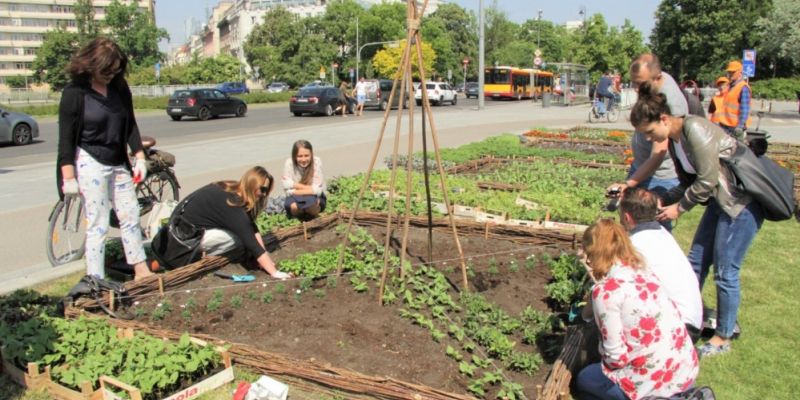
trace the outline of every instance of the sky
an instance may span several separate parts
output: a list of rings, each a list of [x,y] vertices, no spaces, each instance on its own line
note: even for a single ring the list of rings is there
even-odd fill
[[[640,0],[636,1],[626,0],[561,0],[551,1],[529,0],[496,0],[498,8],[505,12],[510,20],[520,23],[528,19],[536,18],[538,10],[542,9],[542,18],[560,24],[570,20],[580,20],[579,11],[584,7],[587,17],[600,12],[609,25],[616,26],[622,25],[625,19],[629,19],[642,33],[645,41],[649,40],[650,33],[654,25],[654,14],[660,0]],[[176,46],[185,42],[184,21],[191,17],[203,24],[206,19],[206,10],[215,6],[219,0],[156,0],[156,25],[167,29],[171,39],[169,43],[162,42],[160,46],[162,51],[166,51],[172,46]],[[478,13],[479,0],[445,0]],[[484,7],[489,8],[495,0],[483,0]]]

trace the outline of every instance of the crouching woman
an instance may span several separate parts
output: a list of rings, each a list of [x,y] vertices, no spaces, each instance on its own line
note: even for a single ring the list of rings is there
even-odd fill
[[[699,369],[697,355],[678,311],[658,279],[644,268],[642,262],[622,226],[610,219],[601,219],[584,231],[583,247],[589,272],[596,282],[591,293],[593,314],[601,336],[599,348],[602,362],[587,366],[577,376],[577,387],[582,399],[636,400],[649,396],[659,396],[668,397],[686,390],[693,385]]]
[[[325,193],[326,188],[322,171],[322,165],[321,160],[313,155],[312,145],[307,140],[297,140],[292,147],[291,158],[287,159],[284,165],[284,172],[282,176],[282,183],[287,195],[284,206],[288,216],[304,220],[309,220],[318,216],[320,212],[325,210],[327,200]]]
[[[292,275],[278,271],[264,245],[263,240],[256,227],[255,220],[263,209],[266,200],[273,186],[274,179],[264,167],[256,166],[246,171],[239,181],[221,181],[208,184],[189,195],[178,207],[175,212],[182,210],[184,219],[199,228],[205,229],[199,249],[206,255],[220,255],[228,257],[233,261],[246,261],[250,255],[260,268],[276,279],[287,279]]]

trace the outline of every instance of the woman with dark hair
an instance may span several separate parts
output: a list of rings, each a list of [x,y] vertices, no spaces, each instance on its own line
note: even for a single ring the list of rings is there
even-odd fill
[[[578,374],[576,384],[581,399],[635,400],[650,396],[668,397],[687,390],[693,385],[699,369],[697,356],[679,312],[656,276],[643,267],[643,262],[622,226],[610,219],[601,219],[590,226],[583,234],[584,262],[595,283],[591,292],[591,304],[595,321],[601,336],[599,349],[602,361],[586,367]]]
[[[105,274],[104,267],[105,241],[110,224],[109,217],[112,206],[118,218],[127,263],[134,266],[136,280],[152,274],[146,264],[146,257],[143,249],[135,184],[145,179],[147,172],[144,151],[134,113],[131,93],[125,78],[128,60],[118,45],[108,38],[98,37],[79,50],[72,58],[66,69],[72,80],[63,90],[59,108],[59,137],[57,161],[57,184],[60,197],[83,195],[87,220],[86,254],[87,274],[102,278]],[[128,158],[128,147],[135,156],[135,163],[131,164]]]
[[[312,146],[307,140],[298,140],[293,145],[291,158],[287,159],[284,165],[284,172],[282,178],[282,183],[287,195],[284,205],[287,215],[304,220],[314,219],[321,212],[325,210],[326,202],[325,192],[326,188],[322,171],[322,164],[319,158],[314,156]]]
[[[220,181],[209,184],[192,193],[176,208],[176,212],[182,209],[184,219],[194,225],[205,230],[201,241],[200,248],[204,255],[216,255],[225,256],[234,261],[245,261],[248,254],[266,272],[274,278],[283,280],[289,278],[291,274],[278,271],[264,245],[263,240],[255,225],[255,221],[264,208],[265,202],[274,185],[274,179],[264,167],[256,166],[246,171],[239,181]]]
[[[745,256],[764,219],[761,206],[735,184],[735,177],[725,162],[733,156],[741,143],[728,135],[717,125],[704,118],[694,116],[682,117],[671,116],[664,96],[653,92],[649,86],[642,86],[639,91],[639,98],[631,111],[631,122],[637,130],[643,132],[647,139],[656,142],[668,141],[670,155],[673,160],[681,184],[662,196],[662,203],[666,206],[660,210],[657,218],[662,221],[675,220],[682,214],[698,204],[707,205],[696,232],[688,257],[702,287],[711,265],[715,266],[714,278],[717,290],[717,324],[714,336],[698,350],[701,356],[712,356],[730,351],[740,300],[740,269]]]

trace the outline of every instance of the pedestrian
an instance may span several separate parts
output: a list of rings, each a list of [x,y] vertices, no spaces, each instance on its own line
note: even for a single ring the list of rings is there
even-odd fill
[[[285,161],[283,174],[281,180],[287,195],[284,205],[285,210],[288,216],[304,220],[309,220],[318,216],[320,212],[325,210],[327,200],[325,192],[326,188],[322,171],[322,163],[320,159],[314,156],[312,144],[305,140],[297,140],[292,147],[291,157]]]
[[[366,98],[367,88],[367,84],[363,76],[358,79],[359,80],[354,89],[352,94],[356,96],[357,104],[357,109],[356,116],[363,116],[363,111],[364,105]]]
[[[723,111],[723,106],[724,98],[729,89],[729,79],[726,77],[720,77],[716,80],[715,85],[717,88],[717,92],[712,99],[709,105],[708,114],[710,121],[716,124],[719,124]]]
[[[628,188],[641,187],[662,195],[679,184],[672,160],[667,155],[667,143],[652,143],[646,139],[642,132],[635,131],[631,140],[631,146],[633,153],[633,160],[627,178],[624,182],[611,185],[608,190],[617,190],[621,192]],[[661,64],[656,55],[647,52],[635,59],[630,68],[631,82],[636,89],[644,83],[648,83],[666,96],[670,104],[670,109],[674,116],[684,116],[690,113],[686,97],[677,84],[673,77],[661,69]],[[665,228],[671,232],[671,223],[664,223]]]
[[[59,107],[59,136],[57,162],[57,184],[60,198],[81,195],[84,199],[87,227],[85,249],[87,275],[105,278],[105,243],[110,223],[110,211],[112,207],[117,216],[127,263],[134,266],[135,280],[153,275],[147,266],[139,220],[139,211],[135,185],[145,179],[147,172],[144,149],[134,114],[131,92],[124,76],[127,71],[128,59],[119,46],[109,38],[99,37],[89,42],[72,57],[66,69],[71,81],[63,90]],[[128,149],[135,155],[134,163],[128,157]]]
[[[189,195],[177,207],[171,218],[175,218],[177,212],[181,211],[184,220],[204,230],[200,248],[204,255],[224,256],[233,262],[248,262],[253,259],[257,265],[273,278],[282,280],[289,279],[292,275],[278,270],[265,247],[263,240],[255,225],[255,221],[263,209],[274,184],[274,179],[264,167],[256,166],[247,170],[238,181],[227,180],[214,182],[202,187]]]
[[[586,366],[577,376],[576,385],[580,398],[617,400],[638,399],[649,397],[669,397],[687,390],[693,385],[699,370],[697,355],[679,313],[658,278],[648,271],[622,227],[611,219],[601,219],[590,226],[583,234],[584,263],[595,283],[591,291],[591,304],[594,320],[601,333],[599,349],[602,361]]]
[[[639,88],[639,98],[632,110],[630,119],[634,127],[646,135],[647,139],[658,143],[667,142],[681,183],[662,198],[663,207],[656,218],[662,220],[675,220],[698,204],[707,204],[691,245],[688,258],[698,278],[701,290],[712,263],[715,268],[714,278],[717,291],[717,324],[714,336],[699,349],[699,354],[705,357],[712,356],[730,351],[740,303],[740,271],[744,258],[764,219],[762,207],[739,187],[731,170],[724,161],[731,158],[739,145],[744,145],[707,119],[694,116],[682,117],[671,115],[667,99],[647,84]]]
[[[687,258],[673,236],[660,225],[656,219],[658,212],[658,197],[654,193],[642,188],[632,188],[623,193],[619,205],[620,222],[627,232],[635,249],[643,258],[645,266],[661,281],[662,285],[677,309],[693,343],[699,339],[702,327],[703,313],[703,306],[697,278]]]
[[[347,96],[347,94],[350,90],[348,82],[346,80],[342,80],[339,87],[339,96],[338,100],[339,104],[339,107],[337,107],[337,112],[341,111],[343,117],[347,116],[349,106]]]
[[[722,112],[719,118],[719,124],[728,134],[741,141],[744,140],[746,130],[749,126],[751,122],[750,112],[751,104],[751,91],[748,83],[743,76],[743,67],[741,62],[735,60],[728,63],[726,70],[726,75],[730,82],[728,93],[724,96],[722,106]]]

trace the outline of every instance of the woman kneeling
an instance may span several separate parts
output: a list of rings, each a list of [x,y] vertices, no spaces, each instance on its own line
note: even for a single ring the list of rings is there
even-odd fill
[[[299,140],[293,144],[292,157],[285,161],[282,183],[287,195],[284,206],[288,216],[304,220],[309,220],[315,218],[321,212],[325,210],[326,202],[325,190],[326,188],[322,171],[322,164],[319,158],[314,156],[312,146],[307,140]]]

